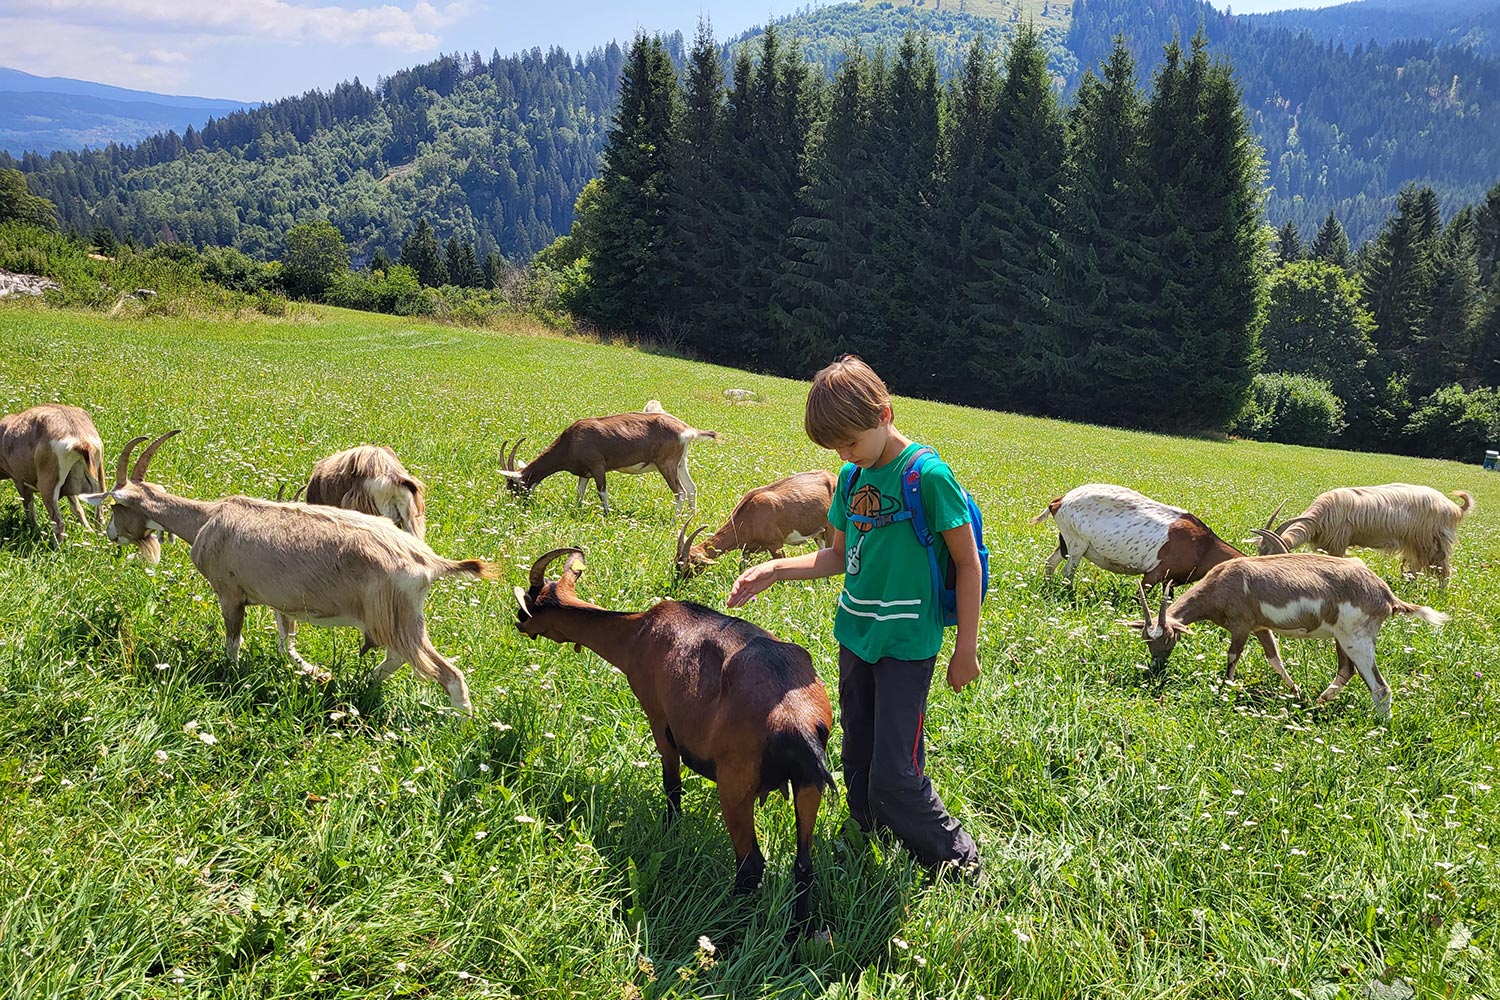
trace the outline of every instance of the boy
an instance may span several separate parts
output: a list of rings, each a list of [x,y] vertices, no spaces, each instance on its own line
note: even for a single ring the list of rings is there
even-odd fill
[[[832,528],[827,547],[799,556],[773,560],[749,569],[736,580],[728,600],[729,608],[741,606],[774,582],[845,574],[845,585],[838,602],[833,634],[840,644],[839,687],[844,782],[851,816],[866,833],[881,824],[894,832],[921,863],[935,871],[949,865],[974,875],[979,865],[977,845],[948,812],[924,772],[925,752],[922,733],[930,682],[944,633],[927,553],[907,521],[877,525],[867,520],[903,510],[900,476],[918,447],[893,426],[889,393],[883,381],[860,358],[847,354],[823,369],[815,377],[805,408],[805,431],[816,444],[836,451],[848,465],[842,470],[829,517]],[[956,570],[958,634],[946,679],[955,692],[978,676],[977,635],[982,573],[967,506],[947,464],[930,459],[921,470],[920,494],[930,529],[941,539]]]

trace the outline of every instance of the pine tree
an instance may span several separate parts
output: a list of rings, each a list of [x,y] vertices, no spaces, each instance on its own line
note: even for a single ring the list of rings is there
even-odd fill
[[[1277,255],[1281,264],[1285,265],[1302,259],[1307,256],[1300,233],[1294,221],[1289,219],[1277,232]]]
[[[1479,281],[1477,243],[1473,213],[1466,209],[1455,216],[1436,244],[1434,251],[1431,303],[1422,332],[1410,348],[1411,397],[1417,399],[1443,386],[1457,382],[1474,384],[1468,366],[1473,349],[1482,296]]]
[[[595,255],[591,259],[593,320],[608,328],[647,331],[667,313],[673,277],[663,265],[670,238],[667,226],[678,95],[675,73],[661,38],[638,35],[633,42],[622,79],[619,103],[603,157]]]
[[[713,335],[704,322],[704,306],[714,299],[726,260],[725,239],[729,234],[719,220],[730,194],[719,182],[725,96],[724,73],[719,50],[707,20],[700,20],[687,67],[679,132],[676,138],[668,220],[669,238],[662,266],[675,276],[677,289],[671,305],[687,344],[708,355],[712,350]]]
[[[1431,190],[1407,186],[1398,195],[1396,211],[1367,251],[1362,274],[1370,308],[1377,324],[1375,343],[1388,372],[1405,374],[1410,371],[1408,355],[1413,341],[1423,334],[1431,304],[1434,270],[1435,235],[1437,227],[1435,194]]]
[[[424,216],[419,221],[416,230],[403,246],[400,256],[400,263],[412,269],[424,286],[437,287],[447,280],[447,270],[442,251],[427,220]]]
[[[1145,281],[1153,264],[1144,232],[1152,205],[1145,184],[1143,134],[1145,112],[1132,58],[1123,38],[1118,36],[1100,80],[1089,74],[1081,85],[1073,112],[1071,134],[1074,138],[1065,203],[1066,221],[1059,252],[1059,292],[1055,300],[1064,342],[1059,352],[1076,359],[1071,366],[1058,365],[1049,398],[1063,415],[1116,424],[1137,420],[1136,397],[1155,375],[1156,342]]]
[[[862,310],[871,287],[872,245],[866,180],[871,164],[871,100],[879,81],[871,80],[872,65],[858,46],[849,49],[835,76],[828,115],[810,156],[810,179],[801,211],[783,245],[781,270],[774,285],[769,318],[779,332],[791,370],[810,371],[841,353],[865,351]]]
[[[1348,270],[1353,265],[1348,238],[1344,228],[1331,210],[1316,237],[1309,256]]]
[[[1006,74],[999,93],[993,125],[991,160],[983,175],[977,207],[963,222],[959,243],[973,258],[980,274],[965,290],[972,317],[970,369],[995,407],[1038,409],[1058,355],[1059,339],[1046,294],[1053,280],[1065,163],[1064,129],[1038,33],[1029,22],[1017,32],[1006,59]]]
[[[461,253],[460,242],[456,235],[450,237],[445,246],[444,259],[445,263],[446,279],[445,283],[458,287],[464,287],[464,276]]]

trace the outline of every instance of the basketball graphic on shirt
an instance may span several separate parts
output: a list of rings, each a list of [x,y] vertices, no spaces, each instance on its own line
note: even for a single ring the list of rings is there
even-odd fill
[[[894,513],[901,507],[897,499],[884,497],[874,486],[865,485],[856,490],[849,500],[849,515],[871,518]],[[869,525],[851,522],[856,529],[862,532],[869,530]]]

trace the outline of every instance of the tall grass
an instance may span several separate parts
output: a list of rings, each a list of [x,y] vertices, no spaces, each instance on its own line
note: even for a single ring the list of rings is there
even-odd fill
[[[441,583],[427,605],[435,643],[468,673],[476,716],[455,718],[440,688],[403,674],[376,687],[354,631],[303,629],[303,655],[334,670],[326,686],[301,678],[277,657],[269,612],[251,611],[241,665],[225,666],[218,606],[178,543],[153,570],[74,525],[59,554],[26,524],[11,488],[0,490],[0,987],[14,997],[343,996],[1321,997],[1499,995],[1495,693],[1498,478],[1459,464],[1244,443],[1184,440],[898,400],[897,426],[941,451],[984,508],[994,576],[981,627],[982,678],[961,694],[934,689],[928,734],[934,783],[979,841],[988,871],[981,887],[928,883],[897,847],[853,832],[841,801],[825,804],[815,838],[816,910],[831,939],[786,946],[793,848],[791,807],[776,797],[757,816],[771,866],[755,896],[732,896],[733,857],[711,784],[688,776],[682,821],[663,830],[659,771],[643,717],[621,677],[594,655],[520,637],[508,585]],[[498,558],[517,583],[540,551],[569,543],[589,550],[583,596],[622,609],[674,595],[720,606],[739,565],[733,557],[684,586],[671,581],[672,499],[656,476],[612,478],[610,520],[555,479],[524,505],[500,488],[499,442],[525,434],[531,454],[574,418],[639,407],[648,397],[725,440],[693,449],[701,519],[718,522],[747,487],[833,462],[800,432],[804,385],[607,346],[442,327],[329,310],[284,322],[130,318],[13,306],[0,309],[0,409],[59,399],[89,408],[106,439],[107,465],[126,437],[184,427],[153,462],[153,478],[190,496],[271,495],[330,451],[364,441],[390,444],[429,486],[429,543],[447,556]],[[1149,676],[1140,640],[1115,623],[1133,613],[1132,582],[1085,567],[1071,593],[1039,572],[1056,536],[1026,521],[1052,497],[1083,481],[1121,482],[1195,510],[1229,539],[1242,539],[1284,498],[1293,509],[1330,485],[1405,481],[1472,490],[1479,507],[1463,526],[1451,585],[1401,579],[1393,556],[1361,553],[1402,595],[1453,615],[1442,632],[1403,619],[1386,625],[1378,655],[1396,696],[1393,722],[1377,726],[1358,681],[1325,709],[1293,702],[1258,654],[1245,658],[1237,684],[1220,683],[1226,636],[1201,624],[1179,646],[1164,678]],[[831,616],[838,581],[773,588],[745,615],[809,649],[830,687],[836,678]],[[1328,642],[1285,642],[1290,671],[1314,692],[1336,668]],[[729,403],[729,387],[755,389],[760,404]]]

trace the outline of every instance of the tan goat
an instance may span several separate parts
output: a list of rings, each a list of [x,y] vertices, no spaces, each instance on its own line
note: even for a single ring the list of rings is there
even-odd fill
[[[19,413],[0,417],[0,479],[8,478],[14,481],[20,494],[27,518],[33,527],[37,527],[34,498],[39,492],[52,524],[52,544],[59,547],[66,531],[57,501],[65,496],[81,523],[89,525],[78,497],[102,489],[102,441],[88,413],[81,408],[60,404],[41,404]]]
[[[1265,525],[1278,539],[1261,536],[1260,554],[1274,554],[1282,544],[1291,551],[1305,544],[1335,556],[1343,556],[1350,547],[1365,547],[1401,553],[1403,573],[1429,572],[1445,580],[1451,575],[1451,557],[1459,524],[1473,506],[1472,496],[1463,490],[1455,492],[1462,502],[1457,504],[1437,490],[1426,486],[1395,483],[1378,486],[1340,488],[1320,493],[1303,513],[1271,529],[1281,510],[1280,504]]]
[[[578,477],[577,498],[581,505],[590,479],[595,483],[605,515],[608,511],[606,471],[640,474],[654,468],[659,471],[676,497],[676,510],[679,516],[685,502],[690,508],[696,505],[696,488],[688,472],[687,446],[698,439],[718,440],[717,432],[694,429],[676,417],[663,413],[632,412],[575,421],[529,464],[515,459],[523,438],[507,451],[508,441],[502,445],[504,472],[508,488],[528,496],[543,480],[557,473],[570,473]]]
[[[724,554],[737,549],[747,555],[764,552],[776,558],[785,557],[784,546],[826,538],[827,517],[836,487],[836,476],[826,469],[791,475],[751,490],[740,500],[724,525],[704,542],[695,545],[692,540],[708,528],[702,526],[688,536],[686,524],[678,535],[676,565],[679,576],[690,577],[702,571]]]
[[[306,501],[311,504],[333,506],[388,518],[399,527],[420,539],[425,538],[425,485],[407,471],[394,451],[386,446],[361,445],[328,456],[317,463],[305,488]]]
[[[226,628],[226,656],[232,663],[238,660],[245,610],[248,605],[267,605],[276,611],[279,650],[307,673],[324,680],[328,675],[301,658],[294,648],[296,622],[359,628],[371,645],[387,649],[385,660],[376,668],[376,678],[383,681],[407,662],[418,676],[444,685],[454,708],[468,712],[470,704],[464,675],[432,647],[422,609],[433,582],[452,575],[470,575],[493,580],[499,571],[487,561],[446,559],[384,518],[338,508],[234,496],[204,502],[179,496],[144,480],[152,455],[175,431],[157,438],[141,453],[127,481],[126,466],[134,447],[146,438],[135,438],[121,451],[113,490],[87,498],[90,503],[113,499],[107,533],[114,542],[138,545],[148,560],[160,555],[154,532],[167,531],[191,543],[190,558],[217,594]]]

